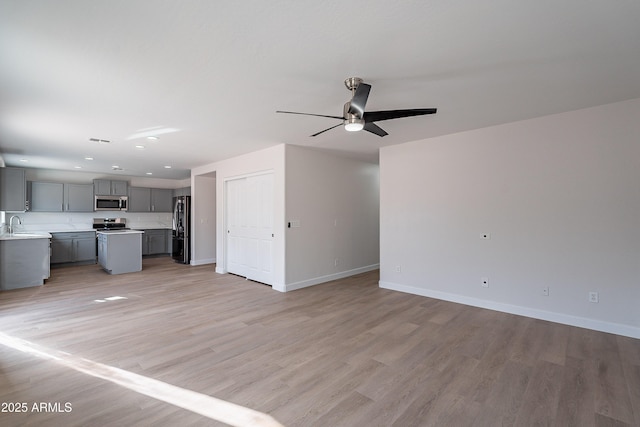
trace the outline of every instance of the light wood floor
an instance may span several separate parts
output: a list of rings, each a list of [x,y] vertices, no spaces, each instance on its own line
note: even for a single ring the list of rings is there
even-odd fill
[[[270,415],[286,426],[640,426],[640,340],[633,339],[450,303],[377,288],[377,271],[288,293],[279,293],[266,286],[229,275],[215,274],[212,266],[189,267],[173,263],[169,258],[145,259],[143,272],[109,277],[96,266],[54,268],[51,279],[42,287],[0,293],[0,331],[10,336],[249,407]],[[0,345],[0,402],[70,402],[71,412],[0,413],[0,425],[95,426],[207,426],[220,424],[202,416],[13,348]],[[128,298],[99,303],[94,300],[114,296]]]

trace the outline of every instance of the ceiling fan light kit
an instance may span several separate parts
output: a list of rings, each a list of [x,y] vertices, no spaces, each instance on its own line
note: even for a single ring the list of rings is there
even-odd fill
[[[350,77],[345,80],[345,85],[352,93],[352,99],[344,104],[343,117],[316,114],[286,111],[275,111],[279,113],[305,115],[331,118],[342,120],[345,130],[352,132],[364,130],[382,137],[389,134],[373,122],[429,114],[436,114],[437,108],[411,109],[378,111],[370,112],[365,112],[365,106],[371,89],[371,85],[363,83],[363,79],[356,77]],[[342,124],[338,124],[311,135],[310,136],[315,137]]]
[[[350,119],[345,119],[344,124],[345,130],[352,132],[362,130],[364,127],[364,120],[359,119],[355,118],[348,118]]]

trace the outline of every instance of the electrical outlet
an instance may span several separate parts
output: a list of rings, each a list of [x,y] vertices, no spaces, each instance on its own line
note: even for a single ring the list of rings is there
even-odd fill
[[[400,273],[402,270],[401,265],[396,265],[395,270],[396,272]]]
[[[481,280],[481,286],[485,288],[488,288],[489,286],[489,279],[486,277],[482,277]]]
[[[550,293],[549,286],[544,286],[542,290],[542,294],[545,296],[549,296],[549,291]]]
[[[598,303],[599,301],[599,299],[598,292],[589,292],[589,302],[594,303]]]

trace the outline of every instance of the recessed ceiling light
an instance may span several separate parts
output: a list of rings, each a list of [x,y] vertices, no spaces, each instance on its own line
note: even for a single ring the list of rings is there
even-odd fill
[[[23,159],[25,158],[18,160],[21,162],[26,162],[24,163],[28,162],[28,159]]]
[[[94,158],[92,157],[86,157],[83,159],[90,161],[94,160]]]
[[[154,141],[159,140],[159,137],[155,136],[148,136],[147,139],[150,140]]]
[[[170,169],[173,167],[169,165],[167,165],[163,167],[166,169]]]
[[[146,175],[151,175],[154,173],[150,172],[146,172]]]
[[[135,145],[135,148],[138,149],[143,149],[146,147],[143,145]]]
[[[148,138],[151,140],[159,140],[159,135],[178,132],[180,131],[180,129],[161,126],[158,126],[149,128],[141,129],[130,135],[125,139],[130,140],[142,138]]]
[[[83,167],[79,166],[74,166],[75,169],[80,169]]]

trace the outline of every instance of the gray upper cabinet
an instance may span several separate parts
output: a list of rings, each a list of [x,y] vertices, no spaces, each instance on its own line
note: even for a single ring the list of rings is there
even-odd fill
[[[172,212],[173,208],[172,204],[173,190],[169,189],[162,189],[138,187],[129,187],[129,206],[128,210],[131,212]]]
[[[109,195],[126,196],[128,193],[128,182],[126,181],[95,179],[94,182],[94,195]]]
[[[151,191],[151,212],[173,212],[173,204],[172,200],[173,194],[173,190],[169,189],[157,189],[153,188]]]
[[[191,187],[186,187],[182,188],[176,189],[172,192],[175,197],[182,196],[190,196],[191,194]]]
[[[90,184],[64,184],[64,210],[71,212],[93,212],[94,208],[94,187]]]
[[[125,181],[111,181],[111,182],[112,195],[127,195],[128,191],[128,183]]]
[[[29,182],[28,186],[29,190],[30,210],[34,212],[93,212],[93,185],[89,184],[68,184],[44,182]]]
[[[95,180],[93,181],[94,187],[94,194],[97,195],[111,195],[111,180]]]
[[[24,169],[16,168],[0,168],[0,211],[11,212],[24,212],[27,208],[26,174]]]
[[[129,187],[129,200],[128,211],[133,212],[150,212],[151,202],[151,188],[135,187]]]
[[[64,186],[62,183],[38,182],[29,182],[28,185],[30,189],[30,210],[34,212],[63,212]]]

